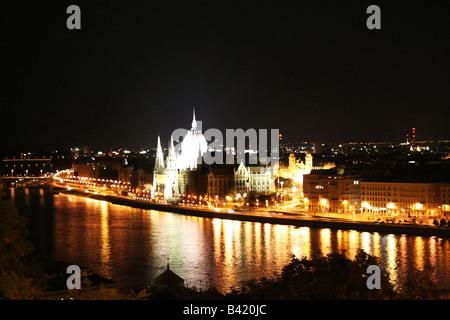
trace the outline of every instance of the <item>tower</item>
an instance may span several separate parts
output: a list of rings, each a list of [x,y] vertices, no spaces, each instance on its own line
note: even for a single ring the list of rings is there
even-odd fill
[[[162,149],[161,145],[160,136],[158,136],[157,144],[156,157],[155,161],[155,165],[154,169],[164,168],[164,158]]]
[[[193,107],[193,118],[191,126],[191,130],[197,130],[197,123],[195,115],[195,107]]]
[[[311,172],[313,165],[313,158],[311,154],[309,153],[308,153],[305,158],[305,173],[308,174]]]
[[[166,198],[175,197],[179,197],[178,178],[178,174],[176,154],[174,146],[173,137],[171,136],[170,140],[169,145],[166,167],[167,180],[165,185],[164,194]]]
[[[153,180],[152,193],[153,195],[161,191],[161,186],[163,183],[162,178],[161,180],[161,175],[165,173],[164,157],[161,145],[160,137],[158,135],[155,163],[153,173]]]
[[[289,156],[289,170],[294,170],[296,165],[296,158],[294,153],[291,153]]]
[[[196,170],[199,163],[199,155],[203,156],[207,149],[207,142],[201,131],[201,120],[200,123],[200,129],[198,126],[199,123],[196,121],[195,108],[193,110],[193,117],[191,129],[187,133],[181,143],[181,151],[180,155],[178,159],[178,169],[183,170]]]

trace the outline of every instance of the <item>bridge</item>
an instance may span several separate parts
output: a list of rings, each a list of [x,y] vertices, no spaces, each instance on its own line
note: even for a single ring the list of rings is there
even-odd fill
[[[36,184],[41,184],[48,181],[56,179],[61,179],[68,175],[73,175],[73,169],[66,169],[68,170],[63,170],[55,173],[47,174],[40,176],[21,176],[23,175],[16,176],[10,175],[0,176],[0,186],[12,185],[17,186],[22,186]]]
[[[24,186],[37,185],[42,184],[52,178],[48,176],[37,177],[29,176],[22,177],[24,176],[0,176],[0,190],[2,186],[8,187],[13,186]]]
[[[51,158],[5,158],[0,163],[0,177],[11,180],[26,179],[41,178],[48,177],[49,172],[53,171],[53,164]]]

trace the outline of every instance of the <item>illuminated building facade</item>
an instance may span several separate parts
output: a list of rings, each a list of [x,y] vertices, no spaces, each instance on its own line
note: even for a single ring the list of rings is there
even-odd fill
[[[287,167],[280,165],[276,173],[276,175],[284,178],[293,180],[297,185],[301,185],[303,182],[303,175],[309,174],[313,167],[313,158],[311,154],[307,154],[305,158],[305,162],[297,160],[295,154],[291,153],[289,156],[289,163]]]
[[[369,214],[391,215],[405,218],[409,217],[426,218],[436,218],[450,214],[450,209],[447,205],[449,201],[448,196],[449,185],[435,182],[394,182],[372,181],[361,182],[361,212]]]
[[[181,170],[193,170],[197,169],[198,163],[202,163],[199,160],[205,153],[207,150],[207,142],[201,131],[201,128],[198,128],[194,109],[193,113],[193,117],[191,129],[188,132],[181,143],[181,149],[180,153],[177,158],[177,168]]]
[[[323,171],[325,172],[313,173],[305,176],[303,185],[304,201],[304,205],[306,210],[314,212],[354,213],[359,212],[360,208],[360,182],[361,176],[357,175],[346,175],[334,174]]]
[[[180,193],[179,186],[179,171],[177,165],[177,157],[174,146],[172,137],[171,137],[168,150],[168,155],[165,162],[161,143],[159,136],[157,146],[155,163],[153,177],[153,187],[152,189],[153,193],[157,193],[162,195],[166,198],[178,197]]]
[[[274,173],[275,177],[280,177],[291,180],[294,182],[293,186],[299,191],[300,199],[297,200],[303,201],[301,200],[304,189],[303,185],[304,183],[304,176],[309,175],[312,170],[327,170],[335,168],[337,166],[333,163],[329,162],[325,163],[321,166],[313,166],[313,157],[310,153],[306,154],[304,162],[297,160],[295,154],[291,153],[289,156],[289,161],[288,166],[283,165],[279,163],[274,166]]]
[[[267,194],[275,190],[275,185],[271,166],[245,166],[242,161],[234,174],[235,183],[235,187],[237,192],[242,194],[246,193],[250,191],[255,191],[261,194]]]
[[[171,136],[169,144],[167,156],[165,160],[160,138],[158,138],[155,162],[153,173],[153,186],[152,188],[153,194],[163,195],[165,199],[176,198],[184,194],[199,192],[199,178],[196,172],[198,168],[199,158],[201,158],[207,150],[207,143],[205,138],[202,133],[200,128],[198,128],[194,110],[191,128],[184,137],[180,146],[179,151],[177,151],[174,145],[173,137]]]
[[[449,218],[450,216],[450,184],[448,183],[444,183],[440,185],[440,191],[441,201],[442,215],[445,217]]]
[[[207,188],[207,194],[210,199],[215,199],[216,197],[221,199],[225,199],[231,192],[235,185],[235,181],[234,180],[235,176],[234,171],[234,167],[229,165],[214,165],[209,167],[208,175],[207,180],[208,187]]]

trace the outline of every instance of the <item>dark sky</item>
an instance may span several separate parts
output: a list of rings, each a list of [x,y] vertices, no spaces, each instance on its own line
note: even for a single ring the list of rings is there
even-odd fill
[[[7,1],[1,4],[2,69],[1,118],[2,150],[26,151],[87,145],[97,148],[153,148],[159,133],[165,142],[174,128],[190,128],[193,105],[206,128],[279,128],[287,141],[337,142],[394,140],[403,138],[411,127],[416,127],[418,137],[449,138],[450,74],[449,50],[450,8],[447,1],[273,1],[271,5],[264,2],[226,1],[184,2],[120,1]],[[66,9],[72,3],[81,7],[81,30],[68,30]],[[372,3],[381,7],[381,30],[368,30],[366,9]]]

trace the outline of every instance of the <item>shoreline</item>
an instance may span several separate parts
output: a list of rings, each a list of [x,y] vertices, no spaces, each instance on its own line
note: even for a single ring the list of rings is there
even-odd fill
[[[190,216],[233,220],[266,223],[284,225],[292,225],[298,227],[327,228],[339,230],[354,230],[362,232],[376,232],[384,234],[402,234],[418,236],[425,236],[429,237],[434,236],[441,238],[450,238],[450,228],[446,227],[407,225],[365,222],[359,221],[343,221],[345,220],[333,221],[330,219],[299,216],[295,218],[295,213],[291,213],[287,216],[280,215],[271,217],[268,213],[260,211],[244,212],[236,212],[232,213],[222,211],[218,212],[214,210],[183,207],[175,205],[160,204],[141,200],[137,200],[113,195],[88,194],[76,191],[68,191],[64,189],[59,190],[55,188],[53,190],[66,195],[72,195],[90,198],[109,202],[115,204],[128,206],[141,209],[163,211]]]

